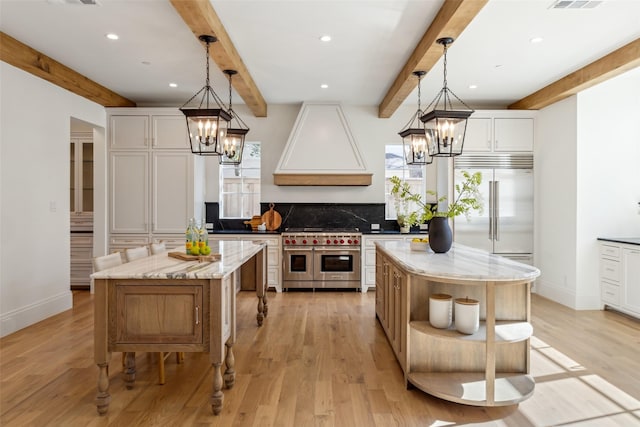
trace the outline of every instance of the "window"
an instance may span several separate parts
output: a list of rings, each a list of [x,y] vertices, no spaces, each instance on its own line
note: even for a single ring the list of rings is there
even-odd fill
[[[245,145],[241,165],[220,165],[220,177],[219,181],[220,185],[219,199],[220,207],[220,218],[250,218],[256,213],[260,213],[260,178],[261,174],[260,163],[261,156],[260,143],[256,142],[246,142]]]
[[[404,159],[402,144],[391,144],[385,146],[385,218],[388,220],[394,220],[397,218],[394,200],[390,193],[392,186],[389,180],[394,175],[399,177],[410,184],[412,191],[418,194],[426,194],[426,190],[425,167],[420,165],[407,165]],[[418,206],[409,206],[413,210],[419,210]]]

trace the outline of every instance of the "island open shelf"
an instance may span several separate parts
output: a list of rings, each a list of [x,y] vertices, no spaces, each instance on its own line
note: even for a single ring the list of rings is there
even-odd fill
[[[533,331],[530,321],[530,285],[540,273],[536,268],[482,251],[455,244],[449,252],[444,254],[411,251],[407,242],[376,241],[376,314],[403,370],[406,385],[415,387],[434,396],[454,402],[477,406],[498,406],[515,404],[531,396],[536,385],[530,374],[530,341]],[[454,324],[446,329],[434,328],[429,322],[429,295],[442,293],[451,295],[454,299],[467,297],[480,301],[480,328],[476,333],[468,335],[457,332]]]

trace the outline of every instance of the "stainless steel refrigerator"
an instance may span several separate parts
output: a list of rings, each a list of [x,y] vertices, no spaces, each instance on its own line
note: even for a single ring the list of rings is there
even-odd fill
[[[490,155],[462,155],[454,159],[454,183],[463,182],[462,170],[474,173],[478,171],[482,173],[482,182],[480,188],[484,204],[483,214],[473,210],[469,221],[462,215],[454,218],[454,241],[469,246],[481,249],[532,265],[533,241],[533,155],[492,154]]]

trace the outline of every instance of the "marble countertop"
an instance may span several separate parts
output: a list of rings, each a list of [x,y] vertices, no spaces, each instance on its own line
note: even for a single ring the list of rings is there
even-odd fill
[[[454,243],[452,247],[447,253],[437,254],[429,249],[425,251],[411,251],[409,242],[387,241],[375,241],[375,245],[392,258],[407,271],[415,274],[428,276],[432,278],[495,281],[532,280],[540,275],[540,270],[534,267],[505,258],[485,251]]]
[[[236,270],[245,262],[260,251],[266,245],[262,243],[255,243],[248,241],[224,241],[212,242],[211,247],[212,253],[221,253],[221,260],[212,262],[185,261],[167,256],[169,251],[179,251],[184,252],[184,248],[170,249],[165,253],[154,255],[123,264],[119,266],[92,274],[91,277],[95,279],[220,279]]]
[[[640,245],[640,237],[621,237],[611,238],[599,237],[598,240],[603,241],[615,242],[620,243],[636,245]]]

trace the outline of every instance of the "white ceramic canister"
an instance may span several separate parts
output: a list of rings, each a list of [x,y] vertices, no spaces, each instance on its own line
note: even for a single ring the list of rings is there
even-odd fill
[[[473,334],[479,329],[479,301],[467,298],[457,298],[455,301],[455,324],[456,330],[464,334]]]
[[[447,328],[452,324],[452,296],[445,294],[432,294],[429,298],[429,322],[433,327],[442,329]]]

